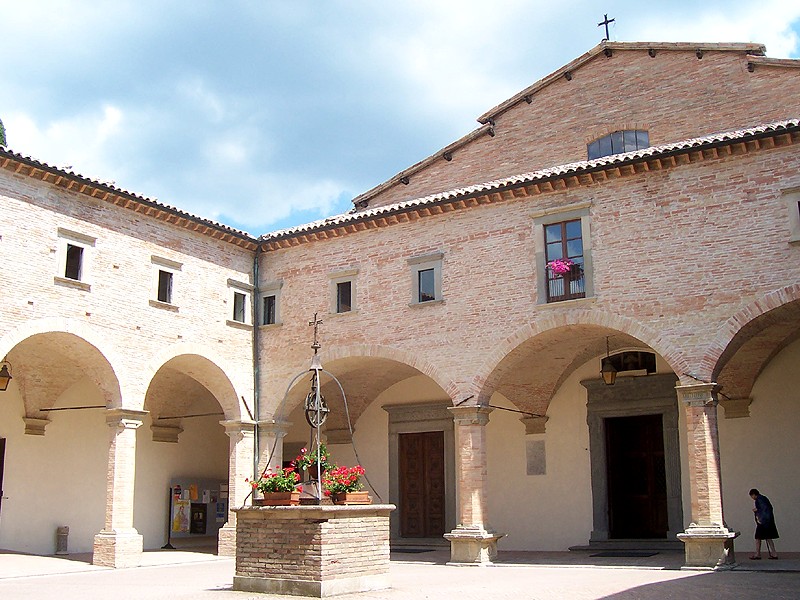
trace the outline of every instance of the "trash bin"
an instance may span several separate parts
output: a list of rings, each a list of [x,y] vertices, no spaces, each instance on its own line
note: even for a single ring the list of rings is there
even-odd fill
[[[55,555],[65,555],[69,554],[68,550],[68,546],[69,526],[62,526],[57,528],[56,535],[56,548]]]

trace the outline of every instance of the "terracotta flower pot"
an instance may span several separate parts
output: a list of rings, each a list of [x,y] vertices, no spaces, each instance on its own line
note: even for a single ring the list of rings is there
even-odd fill
[[[253,505],[258,506],[282,506],[299,505],[300,501],[300,492],[296,491],[291,492],[266,492],[262,494],[264,498],[253,498]]]
[[[331,494],[331,499],[334,504],[346,505],[363,504],[371,504],[372,500],[367,491],[357,491],[353,492],[343,492]]]

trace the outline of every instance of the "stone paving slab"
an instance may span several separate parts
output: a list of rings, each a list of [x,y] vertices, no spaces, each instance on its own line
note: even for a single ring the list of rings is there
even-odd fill
[[[634,559],[641,564],[627,564],[618,558],[591,557],[588,553],[562,552],[500,552],[496,566],[482,568],[447,566],[448,550],[419,553],[393,553],[391,568],[392,590],[337,596],[338,600],[401,600],[432,599],[483,600],[501,598],[520,600],[619,600],[676,598],[682,600],[699,600],[754,597],[776,599],[797,599],[800,593],[800,554],[789,555],[776,561],[753,561],[734,571],[718,572],[680,570],[679,552]],[[232,591],[234,560],[203,552],[175,551],[145,552],[142,567],[116,570],[93,566],[77,555],[69,558],[31,556],[0,552],[0,599],[5,600],[30,600],[56,597],[60,600],[162,600],[239,600],[246,599],[277,600],[291,597]],[[784,572],[773,572],[783,564]]]

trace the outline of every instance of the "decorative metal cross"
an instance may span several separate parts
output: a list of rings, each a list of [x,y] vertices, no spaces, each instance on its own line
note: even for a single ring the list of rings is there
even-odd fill
[[[613,19],[609,20],[607,14],[604,14],[604,21],[600,23],[598,23],[598,26],[605,26],[605,37],[602,41],[607,41],[610,39],[609,36],[609,30],[608,25],[613,22],[615,22],[615,19]]]
[[[318,339],[318,327],[324,322],[320,319],[318,319],[318,314],[319,313],[315,312],[313,320],[308,322],[309,326],[314,326],[314,340],[312,346],[316,355],[321,346]]]

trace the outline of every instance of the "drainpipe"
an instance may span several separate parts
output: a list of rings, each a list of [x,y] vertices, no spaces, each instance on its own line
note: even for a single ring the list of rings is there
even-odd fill
[[[253,332],[252,336],[253,354],[253,417],[255,422],[254,433],[253,480],[257,479],[260,475],[259,464],[259,454],[260,450],[259,439],[260,395],[260,362],[259,339],[259,328],[260,324],[258,307],[260,307],[259,266],[259,259],[262,252],[262,247],[259,243],[257,249],[254,255],[253,268],[253,276],[254,280],[252,309],[253,313]]]

